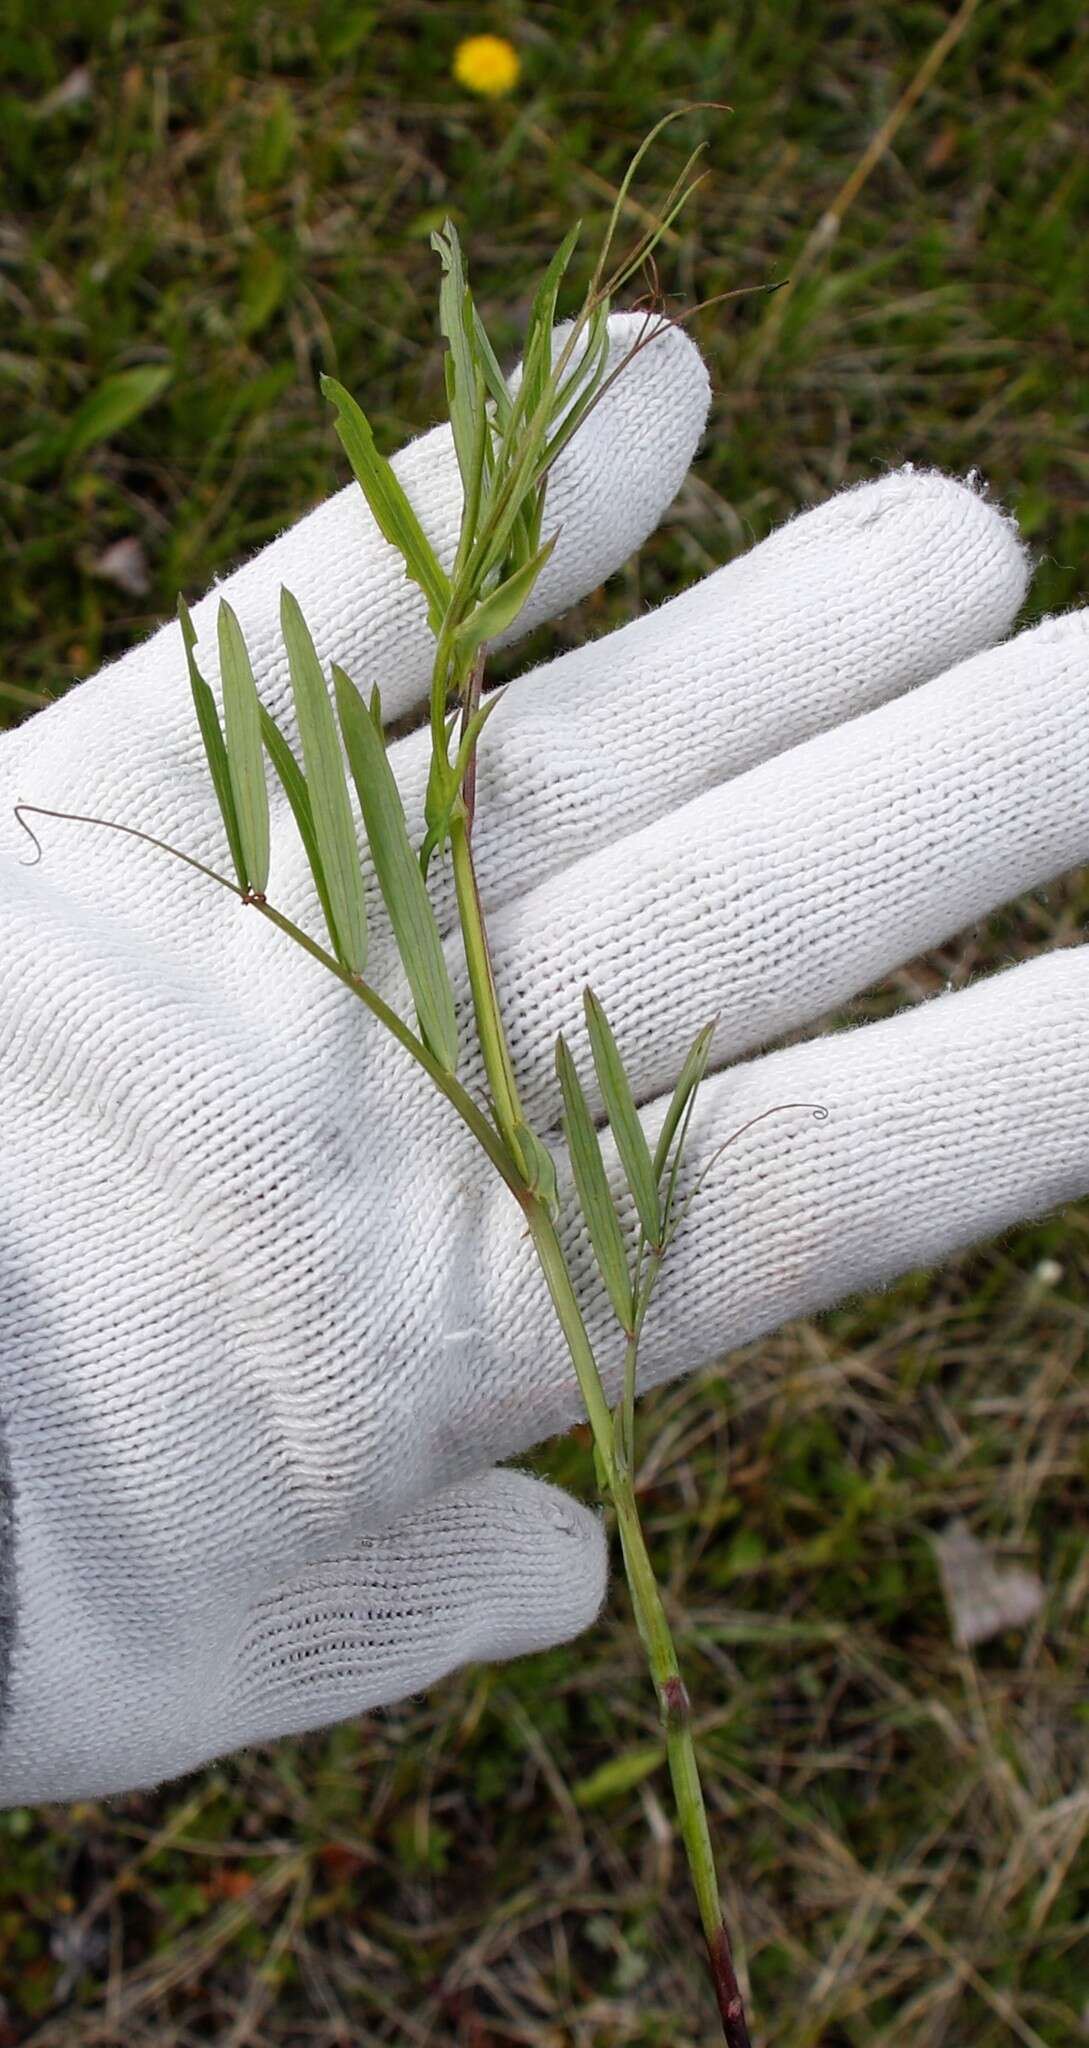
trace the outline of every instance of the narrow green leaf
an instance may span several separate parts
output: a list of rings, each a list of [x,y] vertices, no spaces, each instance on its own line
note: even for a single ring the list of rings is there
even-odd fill
[[[664,1743],[631,1748],[608,1760],[573,1786],[572,1793],[575,1803],[580,1809],[590,1808],[631,1790],[657,1771],[666,1762],[667,1752]]]
[[[399,551],[410,576],[425,594],[433,630],[438,631],[450,598],[450,584],[390,463],[377,450],[370,425],[358,404],[336,379],[322,375],[321,390],[337,409],[336,430],[377,525],[385,538]]]
[[[244,891],[249,884],[226,748],[213,693],[197,667],[194,653],[197,638],[188,608],[179,595],[178,611],[185,649],[189,679],[203,744],[239,884]]]
[[[647,1140],[613,1033],[604,1010],[589,987],[584,992],[584,1010],[595,1069],[608,1120],[647,1241],[652,1245],[657,1244],[661,1223],[658,1188]]]
[[[474,305],[473,312],[474,333],[477,356],[483,374],[488,395],[494,403],[497,422],[502,429],[509,415],[512,403],[510,391],[479,314]]]
[[[492,430],[488,414],[483,371],[478,361],[474,367],[473,412],[473,432],[468,474],[464,482],[464,496],[458,545],[452,580],[456,586],[460,578],[477,532],[481,504],[491,457]]]
[[[678,1182],[699,1090],[697,1085],[690,1093],[683,1113],[674,1146],[665,1186],[665,1192],[662,1204],[662,1247],[666,1247],[672,1239],[678,1223],[674,1206]]]
[[[262,747],[259,700],[247,648],[236,614],[223,598],[218,607],[218,638],[228,763],[245,863],[253,890],[264,895],[268,881],[270,850],[269,805]]]
[[[303,614],[294,596],[285,588],[281,590],[281,621],[288,657],[315,832],[340,947],[351,971],[362,975],[366,957],[366,913],[363,880],[353,815],[334,713],[325,681]]]
[[[715,1018],[697,1034],[683,1065],[657,1143],[653,1164],[655,1179],[660,1184],[677,1130],[695,1092],[704,1076],[717,1023]]]
[[[588,325],[588,337],[584,353],[559,391],[551,415],[560,422],[547,442],[541,458],[541,474],[546,475],[561,450],[573,436],[595,403],[601,390],[610,352],[608,325],[609,304],[608,300],[594,310]]]
[[[634,1315],[632,1284],[619,1223],[605,1171],[599,1141],[579,1078],[563,1035],[557,1037],[556,1064],[564,1105],[563,1125],[578,1196],[597,1261],[617,1317],[624,1331],[631,1331]]]
[[[527,327],[520,375],[505,428],[500,467],[504,472],[515,468],[527,445],[542,444],[556,415],[556,394],[567,352],[575,337],[567,336],[553,363],[553,339],[558,292],[582,225],[578,222],[553,256],[534,298]],[[517,547],[512,542],[511,556],[517,561]]]
[[[536,486],[523,500],[510,535],[507,551],[507,573],[512,573],[531,560],[540,547],[540,531],[543,515],[545,492]]]
[[[459,655],[466,659],[483,643],[496,637],[510,627],[524,607],[543,568],[556,544],[558,532],[527,562],[517,569],[480,602],[456,633],[455,642]]]
[[[480,736],[487,722],[502,700],[504,693],[502,689],[496,689],[482,702],[472,716],[460,742],[454,766],[455,792],[460,788],[468,767],[470,756],[479,743]]]
[[[426,879],[431,858],[444,847],[449,835],[457,787],[449,760],[443,756],[437,747],[433,747],[424,804],[425,834],[418,857],[422,875]]]
[[[593,304],[586,315],[584,327],[585,340],[581,348],[574,351],[573,357],[557,390],[556,410],[562,413],[579,384],[592,374],[600,358],[608,356],[610,344],[609,322],[612,302],[610,296],[604,296]]]
[[[338,935],[314,826],[311,802],[305,778],[284,736],[265,706],[260,705],[260,719],[263,740],[291,807],[312,872],[331,943],[341,965],[348,966]]]
[[[172,366],[168,364],[145,364],[131,367],[108,377],[86,397],[74,413],[65,435],[66,453],[75,458],[119,431],[146,409],[158,398],[172,378]]]
[[[479,523],[480,531],[471,564],[477,590],[491,573],[509,568],[512,538],[519,522],[526,522],[532,515],[532,506],[540,488],[541,464],[548,424],[548,408],[539,408],[536,418],[503,437],[487,503]]]
[[[493,692],[478,706],[461,738],[454,764],[433,749],[424,808],[426,831],[419,855],[421,870],[426,880],[430,860],[436,851],[440,851],[448,839],[455,803],[464,781],[472,754],[477,747],[485,725],[502,700],[504,692],[500,689]],[[451,727],[458,721],[455,714]]]
[[[340,666],[332,665],[340,724],[367,834],[375,870],[413,996],[421,1032],[430,1049],[450,1072],[456,1072],[458,1047],[454,997],[437,924],[420,867],[410,841],[401,799],[380,731],[360,693]]]
[[[553,1218],[559,1215],[559,1194],[554,1161],[548,1148],[530,1127],[518,1120],[513,1129],[521,1157],[521,1162],[529,1188],[538,1195]]]
[[[535,531],[540,530],[542,488],[548,465],[548,436],[557,412],[561,356],[551,371],[545,392],[534,413],[505,428],[485,511],[480,520],[480,533],[471,563],[477,589],[492,571],[501,571],[509,561],[513,535],[519,522],[536,522]],[[575,377],[582,373],[577,365]]]
[[[440,290],[440,327],[448,345],[445,373],[452,434],[466,494],[470,489],[476,433],[474,403],[476,388],[476,339],[472,297],[467,283],[459,239],[452,222],[447,218],[441,231],[431,233],[431,247],[439,254],[443,272]]]
[[[534,297],[527,328],[523,359],[522,381],[524,389],[524,404],[527,415],[531,415],[543,394],[552,364],[552,336],[555,323],[558,293],[580,235],[582,225],[580,220],[571,228],[549,263]]]

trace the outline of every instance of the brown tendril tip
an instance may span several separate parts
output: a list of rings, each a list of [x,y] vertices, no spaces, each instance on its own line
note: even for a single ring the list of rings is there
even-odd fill
[[[26,807],[23,800],[19,800],[12,809],[17,822],[31,840],[36,849],[36,857],[29,860],[21,860],[19,864],[24,866],[37,864],[42,858],[42,848],[37,836],[21,814]]]

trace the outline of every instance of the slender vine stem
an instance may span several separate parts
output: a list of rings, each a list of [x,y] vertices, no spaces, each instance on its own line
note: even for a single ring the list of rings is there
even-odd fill
[[[712,1844],[694,1744],[690,1700],[680,1670],[679,1661],[647,1549],[636,1502],[633,1474],[625,1469],[617,1474],[611,1491],[635,1617],[658,1698],[680,1829],[695,1890],[726,2042],[730,2048],[750,2048],[750,2038],[721,1905]]]
[[[726,2043],[732,2048],[752,2048],[720,1900],[713,1849],[694,1744],[690,1701],[641,1526],[630,1457],[617,1457],[613,1417],[606,1400],[598,1366],[552,1219],[536,1198],[526,1209],[529,1229],[573,1363],[608,1492],[613,1503],[634,1613],[658,1700],[681,1834],[695,1891]],[[627,1354],[633,1358],[638,1336],[630,1335]]]

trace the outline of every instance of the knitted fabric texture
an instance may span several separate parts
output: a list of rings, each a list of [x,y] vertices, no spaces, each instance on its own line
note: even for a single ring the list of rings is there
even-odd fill
[[[172,623],[0,745],[1,919],[14,964],[1,996],[9,1065],[7,1175],[0,1178],[6,1268],[0,1313],[0,1412],[17,1481],[15,1527],[0,1526],[0,1650],[8,1700],[0,1738],[0,1800],[62,1797],[152,1782],[265,1732],[311,1726],[428,1684],[468,1657],[507,1656],[559,1640],[588,1624],[603,1597],[606,1555],[598,1518],[530,1478],[465,1458],[417,1513],[436,1424],[429,1411],[399,1477],[404,1361],[443,1384],[449,1217],[463,1227],[462,1156],[432,1103],[405,1102],[403,1176],[396,1173],[402,1068],[287,945],[247,965],[255,934],[179,867],[116,835],[53,824],[38,867],[11,813],[16,796],[142,825],[216,865],[225,854],[196,727],[179,630]],[[281,583],[299,596],[324,660],[339,658],[362,684],[379,678],[392,717],[422,701],[433,649],[422,602],[352,484],[222,584],[247,633],[263,698],[296,739],[277,610]],[[707,372],[687,338],[668,330],[643,350],[561,456],[550,479],[548,518],[561,535],[522,624],[559,612],[601,581],[644,539],[683,480],[707,416]],[[394,463],[441,557],[452,560],[460,508],[459,472],[446,428],[409,445]],[[282,808],[276,828],[279,899],[321,929]],[[339,1122],[360,1070],[376,1117],[361,1157]],[[194,609],[202,664],[218,693],[214,592]],[[344,1321],[329,1293],[346,1285],[376,1298],[374,1322]],[[623,315],[609,325],[614,366],[645,325]],[[410,1309],[411,1272],[435,1238],[435,1275]],[[356,1172],[386,1214],[363,1227]],[[375,970],[399,1002],[406,995],[379,952]],[[384,1365],[385,1330],[404,1328]],[[379,1285],[397,1241],[391,1289]]]
[[[0,1382],[16,1496],[17,1629],[0,1763],[0,1797],[66,1797],[155,1781],[246,1742],[318,1725],[425,1685],[466,1658],[515,1654],[583,1627],[601,1599],[605,1563],[598,1519],[520,1473],[490,1469],[578,1418],[578,1392],[514,1203],[440,1098],[349,995],[261,920],[150,849],[91,828],[42,822],[44,861],[30,868],[8,820],[14,796],[138,823],[214,863],[224,859],[173,628],[24,728],[1,753],[10,1173],[0,1176],[6,1267]],[[1000,647],[1025,589],[1025,558],[1008,521],[969,487],[905,471],[832,500],[654,614],[517,680],[487,728],[480,762],[478,852],[520,1087],[559,1152],[550,1045],[562,1025],[587,1068],[578,1001],[586,979],[602,994],[654,1131],[687,1038],[717,1011],[716,1063],[745,1058],[707,1083],[692,1141],[695,1169],[742,1123],[779,1102],[820,1102],[756,1125],[716,1163],[668,1262],[646,1333],[645,1384],[705,1363],[732,1344],[1080,1192],[1088,1173],[1087,955],[1069,950],[864,1028],[765,1051],[904,958],[1084,855],[1086,633],[1079,619],[1054,621]],[[319,645],[399,715],[423,694],[428,644],[419,605],[353,498],[322,509],[224,586],[252,639],[261,693],[291,729],[275,605],[281,579],[300,596]],[[695,353],[676,335],[619,381],[550,507],[562,529],[548,602],[558,608],[621,560],[678,486],[705,417],[706,387]],[[441,550],[453,542],[457,489],[448,437],[436,433],[406,452],[401,473]],[[290,818],[274,813],[271,900],[315,932],[321,916]],[[569,1198],[563,1228],[612,1391],[617,1391],[615,1333]],[[421,815],[426,744],[413,734],[390,750],[411,817]],[[390,1001],[408,1001],[377,907],[370,974]],[[197,610],[201,657],[217,690],[213,599]],[[448,877],[436,870],[435,899],[460,973]]]

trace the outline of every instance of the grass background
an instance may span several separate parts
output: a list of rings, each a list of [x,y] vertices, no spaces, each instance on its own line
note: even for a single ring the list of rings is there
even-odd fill
[[[678,100],[727,99],[735,111],[709,128],[714,176],[662,266],[666,290],[692,297],[791,273],[794,291],[698,319],[717,394],[711,428],[688,485],[643,555],[529,651],[599,632],[742,550],[798,507],[904,459],[984,472],[1032,539],[1039,565],[1027,616],[1085,599],[1089,501],[1087,18],[1077,0],[982,0],[821,252],[808,239],[951,21],[952,7],[761,0],[612,5],[232,5],[8,0],[1,31],[3,152],[0,551],[6,668],[0,715],[9,724],[109,657],[343,480],[316,373],[332,369],[362,395],[387,449],[442,409],[430,228],[449,210],[468,244],[485,313],[513,357],[533,278],[576,211],[596,226],[632,146]],[[1076,1209],[776,1337],[646,1406],[644,1504],[690,1672],[727,1892],[764,2040],[783,2048],[1071,2048],[1089,2039],[1087,1215]],[[373,2043],[692,2048],[714,2036],[633,1627],[618,1584],[603,1624],[569,1651],[460,1675],[404,1708],[229,1762],[154,1796],[0,1817],[0,2044],[336,2048]],[[1048,1587],[1040,1621],[969,1656],[952,1647],[930,1540],[953,1514]],[[1080,935],[1089,887],[1078,875],[1015,905],[859,999],[862,1015]],[[468,99],[449,74],[456,41],[485,27],[511,36],[524,62],[518,92],[497,107]],[[101,386],[138,367],[154,400],[127,421],[106,417]],[[588,1492],[589,1450],[577,1437],[541,1453],[541,1468]],[[115,543],[138,543],[136,591],[108,580]],[[665,177],[691,138],[670,133],[656,159]]]

